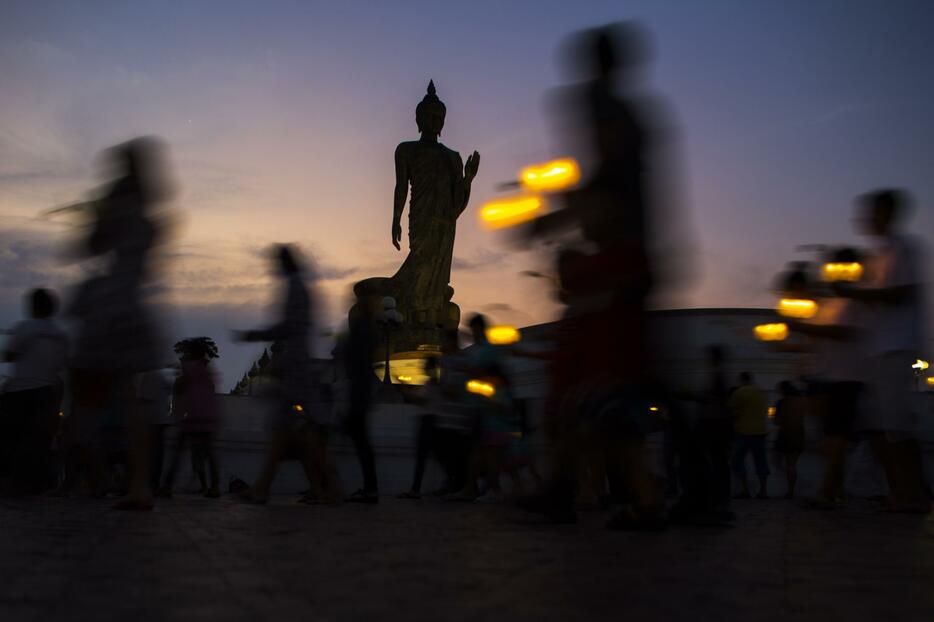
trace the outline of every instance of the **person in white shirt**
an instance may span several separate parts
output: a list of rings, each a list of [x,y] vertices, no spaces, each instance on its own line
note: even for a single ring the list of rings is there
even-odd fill
[[[802,506],[814,509],[834,509],[843,498],[847,449],[857,425],[859,406],[864,396],[862,365],[865,337],[863,310],[861,304],[848,298],[822,295],[819,299],[817,315],[810,320],[788,321],[790,329],[811,338],[802,348],[790,347],[815,353],[815,366],[808,375],[812,407],[820,414],[823,428],[823,447],[826,459],[823,476],[815,496],[803,499]],[[832,263],[861,263],[862,256],[852,249],[842,248],[831,253],[826,259]],[[806,282],[802,280],[797,285],[808,295]]]
[[[881,189],[857,198],[858,225],[863,233],[874,238],[875,252],[867,263],[865,284],[857,287],[841,284],[836,285],[838,295],[859,301],[866,315],[866,336],[864,365],[869,403],[860,427],[871,434],[887,456],[884,462],[891,490],[890,510],[926,513],[930,511],[930,500],[923,480],[920,446],[917,439],[918,413],[913,403],[911,364],[923,355],[925,279],[922,274],[924,250],[922,240],[901,231],[912,201],[904,190]]]
[[[10,477],[11,491],[17,493],[41,492],[49,486],[50,477],[51,444],[59,424],[59,409],[62,397],[62,385],[60,374],[65,365],[68,349],[68,340],[64,330],[53,320],[57,307],[57,299],[51,291],[44,289],[34,289],[26,295],[30,318],[19,323],[12,329],[4,351],[4,361],[12,363],[13,371],[0,396],[0,416],[3,420],[0,435],[0,474]]]

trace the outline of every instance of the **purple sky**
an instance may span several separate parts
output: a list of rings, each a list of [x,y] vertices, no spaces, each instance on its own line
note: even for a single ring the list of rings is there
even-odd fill
[[[543,105],[547,94],[564,81],[556,53],[564,36],[578,28],[635,17],[652,31],[657,49],[646,86],[665,98],[674,115],[684,171],[679,180],[679,207],[697,242],[697,276],[674,304],[698,306],[769,306],[769,280],[801,243],[854,241],[849,224],[851,197],[880,184],[911,188],[920,205],[912,225],[934,242],[930,203],[934,193],[934,74],[927,65],[934,56],[934,3],[926,1],[754,2],[341,2],[5,2],[0,4],[0,286],[0,327],[17,320],[22,290],[41,283],[64,287],[75,278],[51,254],[68,234],[66,224],[36,221],[39,210],[83,196],[95,183],[94,155],[102,148],[137,134],[157,134],[169,141],[180,191],[176,207],[185,217],[166,276],[176,302],[171,324],[179,336],[210,333],[220,341],[225,384],[230,385],[257,349],[228,344],[225,330],[259,322],[272,295],[261,250],[272,241],[297,241],[318,259],[327,325],[338,325],[350,283],[366,276],[391,274],[404,257],[390,246],[394,146],[417,136],[413,111],[431,77],[449,110],[442,141],[465,156],[475,148],[484,155],[471,206],[459,224],[453,284],[463,311],[489,310],[494,319],[521,324],[550,320],[555,309],[541,282],[517,276],[521,270],[542,268],[542,258],[515,252],[477,226],[474,210],[523,164],[563,154]]]

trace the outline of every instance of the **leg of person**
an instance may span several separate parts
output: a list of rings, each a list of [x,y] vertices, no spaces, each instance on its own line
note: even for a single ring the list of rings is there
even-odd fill
[[[44,387],[40,400],[39,409],[34,434],[33,446],[35,447],[35,491],[44,492],[55,486],[58,478],[52,475],[53,452],[52,448],[54,440],[60,425],[59,409],[61,404],[62,394],[62,387],[58,385]]]
[[[151,428],[137,399],[132,375],[126,373],[118,375],[116,391],[118,402],[127,409],[128,424],[130,439],[129,454],[130,478],[128,494],[113,505],[114,509],[131,510],[151,510],[153,506],[153,494],[150,488],[149,473],[151,458]]]
[[[191,458],[192,466],[199,481],[200,487],[199,494],[205,494],[208,490],[208,486],[206,468],[206,434],[203,432],[194,432],[191,436]]]
[[[163,497],[171,497],[173,488],[179,465],[183,453],[186,447],[190,442],[190,435],[181,429],[177,435],[173,452],[165,477],[161,486],[158,490],[157,495]]]
[[[706,501],[708,510],[722,514],[727,518],[730,514],[730,509],[732,482],[731,460],[732,422],[726,418],[721,420],[713,420],[706,422],[706,459],[709,464],[710,481],[706,486],[710,495]]]
[[[208,466],[210,478],[209,482],[209,486],[205,494],[207,497],[216,498],[220,496],[219,483],[219,466],[215,451],[213,434],[206,432],[205,435],[203,452]]]
[[[445,496],[445,500],[454,500],[456,501],[476,499],[479,495],[479,490],[477,486],[477,480],[484,474],[485,468],[485,448],[481,447],[476,447],[471,453],[468,463],[468,467],[466,476],[463,487],[457,492]]]
[[[273,430],[270,436],[263,466],[259,475],[251,488],[244,492],[241,496],[244,500],[255,503],[264,503],[268,500],[271,484],[275,476],[281,457],[285,450],[288,441],[287,432],[282,430]]]
[[[31,482],[34,476],[34,452],[35,420],[37,416],[37,408],[39,401],[36,396],[42,389],[32,389],[12,393],[15,397],[11,408],[10,445],[9,455],[10,465],[10,491],[18,495],[33,492]]]
[[[399,497],[410,498],[419,498],[426,465],[428,457],[434,449],[433,444],[436,419],[435,415],[424,415],[420,418],[416,441],[416,462],[413,477],[412,487],[408,493],[404,493]]]
[[[373,503],[378,501],[378,486],[375,465],[375,458],[367,427],[367,416],[370,405],[367,397],[357,395],[358,392],[354,392],[351,397],[350,411],[348,422],[348,430],[354,444],[363,475],[363,488],[349,497],[347,501]]]
[[[757,476],[759,483],[759,489],[755,498],[762,499],[768,499],[767,480],[769,472],[767,456],[767,439],[766,435],[758,435],[750,438],[751,444],[750,444]]]
[[[794,498],[796,485],[798,477],[797,468],[797,464],[801,454],[797,452],[790,452],[785,455],[785,465],[787,488],[785,497],[789,499]]]
[[[153,450],[152,455],[152,462],[150,476],[150,484],[153,490],[159,490],[164,467],[165,457],[165,433],[166,425],[154,425],[152,428]]]
[[[740,485],[740,492],[734,498],[744,499],[750,497],[750,493],[747,480],[745,458],[750,448],[748,438],[744,435],[737,435],[733,451],[732,464],[732,471]]]

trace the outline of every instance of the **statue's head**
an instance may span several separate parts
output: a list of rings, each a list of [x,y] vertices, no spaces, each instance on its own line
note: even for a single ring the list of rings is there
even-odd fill
[[[443,127],[446,113],[445,104],[437,97],[435,87],[432,79],[429,83],[426,94],[416,108],[416,122],[420,133],[439,136]]]

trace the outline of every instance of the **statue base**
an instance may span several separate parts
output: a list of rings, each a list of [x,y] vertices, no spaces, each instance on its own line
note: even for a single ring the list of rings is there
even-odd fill
[[[386,341],[388,336],[389,344],[390,371],[394,382],[408,382],[407,377],[414,377],[413,371],[420,359],[441,355],[444,332],[458,329],[460,322],[460,307],[451,301],[455,290],[448,286],[445,300],[433,308],[414,308],[403,290],[394,284],[393,279],[385,277],[372,277],[356,283],[353,289],[358,304],[365,304],[368,300],[378,308],[380,299],[391,295],[396,301],[396,310],[403,315],[403,322],[396,327],[376,326],[379,333],[379,345],[374,353],[374,363],[378,365],[378,372],[381,380],[386,357]]]

